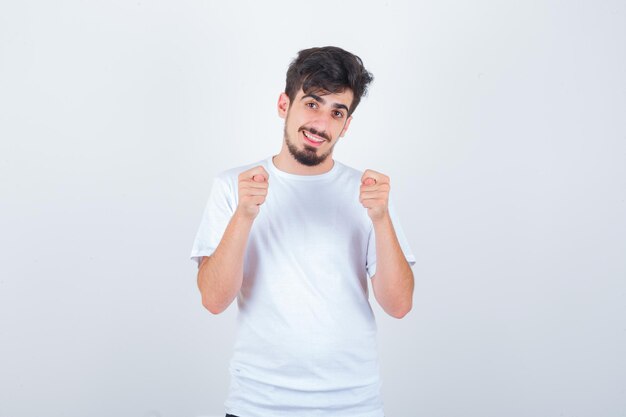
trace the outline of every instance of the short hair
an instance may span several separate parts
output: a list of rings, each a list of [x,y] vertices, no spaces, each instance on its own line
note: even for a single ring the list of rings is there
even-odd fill
[[[305,94],[323,91],[325,93],[342,93],[347,87],[352,91],[354,96],[347,115],[352,114],[358,105],[362,96],[366,95],[368,86],[373,80],[373,75],[364,68],[362,60],[357,56],[338,47],[327,46],[300,50],[298,55],[291,63],[287,71],[285,92],[292,103],[301,87]]]

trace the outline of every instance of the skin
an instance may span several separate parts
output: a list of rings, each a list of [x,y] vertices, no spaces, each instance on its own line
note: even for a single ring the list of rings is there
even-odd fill
[[[284,92],[279,97],[277,107],[279,116],[285,120],[284,138],[281,151],[272,159],[277,168],[285,172],[300,175],[318,175],[330,171],[334,164],[332,157],[334,146],[346,133],[352,119],[348,114],[353,96],[352,90],[347,89],[342,92],[330,94],[313,93],[305,94],[301,89],[292,102]],[[225,310],[237,296],[243,282],[243,260],[248,237],[253,223],[269,191],[269,174],[261,165],[239,174],[238,183],[239,203],[225,231],[221,242],[210,257],[204,257],[198,270],[198,286],[201,292],[203,305],[212,313],[218,314]],[[359,201],[365,207],[372,221],[376,237],[377,270],[372,279],[372,287],[376,299],[386,313],[397,318],[402,318],[411,310],[414,287],[413,273],[402,251],[393,227],[388,208],[390,185],[390,178],[383,174],[369,169],[362,174]],[[294,152],[320,159],[318,164],[309,166],[299,161]],[[305,137],[305,133],[314,139],[324,139],[320,146],[312,146]]]

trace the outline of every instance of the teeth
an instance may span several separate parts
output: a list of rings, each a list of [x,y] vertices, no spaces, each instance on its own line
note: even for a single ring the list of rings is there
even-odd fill
[[[303,134],[309,139],[318,143],[320,143],[324,141],[323,139],[318,139],[311,136],[305,131],[303,131]]]

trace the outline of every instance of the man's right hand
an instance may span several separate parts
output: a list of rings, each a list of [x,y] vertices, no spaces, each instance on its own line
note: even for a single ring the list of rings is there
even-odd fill
[[[269,175],[263,166],[257,166],[240,174],[238,178],[238,190],[239,200],[237,210],[242,216],[253,220],[258,214],[260,209],[260,205],[264,203],[268,192],[268,179]]]

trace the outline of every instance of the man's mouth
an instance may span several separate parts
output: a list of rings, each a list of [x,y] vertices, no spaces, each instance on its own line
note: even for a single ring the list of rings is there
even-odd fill
[[[304,130],[302,130],[303,135],[306,142],[313,146],[319,146],[327,140],[321,137]]]

